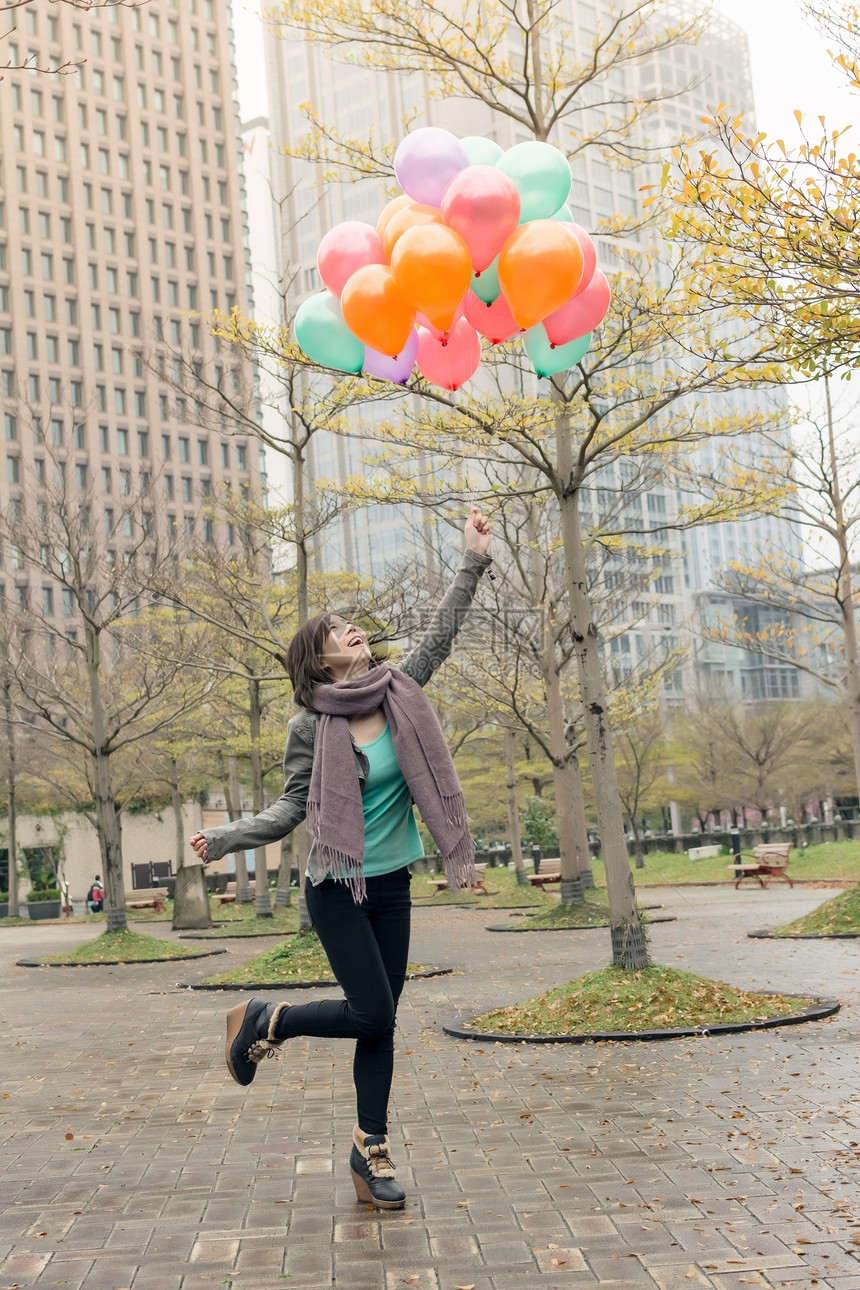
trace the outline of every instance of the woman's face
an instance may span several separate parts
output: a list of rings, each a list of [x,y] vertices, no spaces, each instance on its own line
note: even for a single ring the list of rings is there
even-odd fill
[[[369,668],[372,657],[366,634],[348,620],[338,615],[331,615],[329,631],[322,648],[320,657],[322,664],[328,668],[335,682],[343,681],[366,672]]]

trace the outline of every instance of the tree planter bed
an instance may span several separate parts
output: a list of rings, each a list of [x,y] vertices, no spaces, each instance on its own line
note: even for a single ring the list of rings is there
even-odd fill
[[[177,983],[177,988],[207,991],[255,991],[300,989],[337,986],[337,982],[333,977],[324,980],[271,983],[244,983],[240,984],[218,983]],[[454,968],[432,968],[419,972],[407,973],[406,981],[451,974]]]
[[[609,923],[563,926],[527,926],[489,925],[484,929],[490,932],[509,933],[574,932],[592,930],[605,929],[609,927]],[[676,916],[663,916],[646,920],[648,925],[677,921]]]
[[[455,1038],[488,1042],[541,1044],[562,1043],[577,1044],[599,1042],[661,1041],[680,1038],[717,1036],[769,1029],[824,1019],[839,1011],[841,1004],[835,999],[818,999],[810,997],[812,1001],[809,1007],[797,1012],[783,1016],[735,1023],[718,1023],[711,1026],[656,1029],[638,1032],[597,1032],[580,1035],[556,1035],[512,1034],[471,1029],[467,1024],[468,1018],[442,1027],[445,1033]]]
[[[28,960],[16,960],[16,966],[32,968],[46,967],[55,968],[83,968],[109,966],[133,966],[139,964],[147,964],[183,961],[227,953],[225,948],[215,948],[210,950],[195,950],[183,955],[165,956],[149,958],[104,960],[94,961],[90,963],[62,962],[51,962],[44,959]]]

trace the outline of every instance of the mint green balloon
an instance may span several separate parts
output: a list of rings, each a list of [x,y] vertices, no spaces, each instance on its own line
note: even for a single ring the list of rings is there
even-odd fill
[[[473,272],[471,287],[471,291],[481,300],[488,305],[493,303],[501,293],[501,288],[498,273],[498,256],[488,267],[479,274]]]
[[[344,321],[338,299],[327,291],[310,297],[301,304],[297,312],[294,324],[295,338],[300,347],[308,358],[322,366],[350,373],[360,372],[364,362],[364,344],[353,335]]]
[[[509,176],[517,188],[521,202],[521,224],[537,219],[550,219],[567,199],[571,185],[571,173],[567,158],[560,150],[547,143],[532,141],[517,145],[506,151],[496,163],[497,167]]]
[[[564,345],[552,348],[542,323],[525,331],[523,338],[524,347],[537,375],[541,377],[548,377],[571,368],[581,361],[587,352],[592,339],[591,332]]]
[[[575,222],[573,216],[572,212],[567,204],[563,204],[551,217],[555,221],[560,222],[571,223]]]
[[[480,136],[470,136],[460,140],[461,145],[465,149],[470,165],[495,165],[503,153],[503,149],[493,140]]]

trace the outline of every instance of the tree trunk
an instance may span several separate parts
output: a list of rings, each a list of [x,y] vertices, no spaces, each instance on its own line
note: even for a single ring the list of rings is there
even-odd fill
[[[295,831],[296,847],[296,856],[299,873],[299,896],[298,900],[299,916],[299,931],[305,931],[310,930],[312,925],[305,894],[307,881],[306,876],[307,863],[310,850],[311,838],[307,831],[302,825]]]
[[[228,756],[228,785],[225,793],[230,821],[241,819],[242,815],[241,800],[241,791],[239,781],[237,760],[234,754]],[[254,898],[251,890],[244,850],[233,852],[236,876],[236,904],[251,903]]]
[[[120,822],[112,782],[109,749],[106,745],[105,714],[100,684],[100,638],[90,625],[85,628],[86,636],[85,645],[93,736],[92,758],[96,821],[104,879],[106,923],[107,931],[127,931],[126,901],[122,855]]]
[[[556,663],[554,637],[554,613],[549,605],[545,632],[543,669],[546,692],[558,832],[561,880],[561,904],[570,905],[582,902],[584,894],[579,868],[579,853],[576,843],[576,826],[572,787],[566,772],[567,750],[564,714],[562,706],[560,680]]]
[[[172,926],[174,930],[204,930],[213,927],[204,867],[196,857],[186,859],[185,832],[177,761],[170,757],[170,787],[176,839],[176,869],[174,895],[174,906]]]
[[[290,885],[293,857],[293,848],[292,835],[286,835],[281,841],[280,861],[275,902],[277,908],[291,907],[291,890]]]
[[[262,764],[260,749],[261,725],[260,681],[252,677],[249,682],[252,790],[252,803],[255,814],[264,810],[264,790]],[[273,916],[269,891],[266,852],[265,846],[255,850],[256,895],[255,902],[257,918],[269,918]]]
[[[845,517],[835,440],[829,378],[825,375],[824,382],[825,388],[831,480],[831,490],[839,556],[839,592],[838,601],[841,614],[844,640],[845,684],[854,761],[855,784],[860,794],[860,659],[854,601],[849,525]]]
[[[582,704],[591,760],[599,829],[608,890],[613,964],[624,969],[641,969],[649,965],[648,950],[635,902],[635,891],[623,827],[623,814],[616,776],[613,745],[599,653],[598,629],[591,608],[579,509],[579,483],[574,478],[569,415],[558,411],[556,418],[556,438],[558,469],[561,481],[560,502],[562,535],[568,577],[570,606]]]
[[[16,737],[13,719],[13,709],[9,677],[5,677],[3,685],[4,712],[6,729],[7,763],[8,837],[7,841],[8,869],[8,917],[17,917],[19,913],[16,796],[16,779],[17,775],[16,754]]]
[[[527,886],[528,884],[521,844],[515,761],[515,741],[513,729],[506,727],[504,731],[508,826],[517,884]]]
[[[591,863],[591,857],[581,769],[579,759],[576,752],[569,752],[565,775],[568,784],[574,823],[574,844],[576,848],[580,880],[583,890],[594,889],[595,883]]]

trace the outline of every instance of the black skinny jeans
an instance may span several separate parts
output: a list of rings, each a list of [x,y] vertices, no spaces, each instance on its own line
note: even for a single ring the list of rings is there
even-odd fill
[[[356,1039],[353,1074],[357,1097],[358,1124],[368,1134],[387,1133],[387,1109],[393,1074],[395,1013],[406,975],[411,922],[410,871],[405,866],[391,873],[366,879],[367,897],[356,905],[348,886],[329,879],[315,887],[307,882],[306,897],[312,921],[346,999],[294,1005],[282,1014],[277,1037],[312,1036]]]

